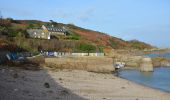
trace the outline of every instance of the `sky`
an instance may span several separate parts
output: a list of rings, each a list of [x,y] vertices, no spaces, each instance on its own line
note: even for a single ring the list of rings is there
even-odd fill
[[[136,39],[141,41],[146,42],[158,47],[166,47],[170,48],[170,0],[0,0],[0,10],[4,18],[8,17],[16,19],[35,19],[45,21],[53,20],[59,22],[67,24],[69,23],[74,24],[81,27],[98,31],[103,32],[115,37],[121,38],[125,40],[131,40]]]

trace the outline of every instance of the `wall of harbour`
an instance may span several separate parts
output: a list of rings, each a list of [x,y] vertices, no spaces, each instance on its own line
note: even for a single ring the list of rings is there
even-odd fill
[[[113,59],[108,57],[60,57],[56,58],[45,58],[45,65],[50,68],[55,69],[73,69],[84,70],[93,72],[106,73],[110,73],[115,70],[113,66]]]

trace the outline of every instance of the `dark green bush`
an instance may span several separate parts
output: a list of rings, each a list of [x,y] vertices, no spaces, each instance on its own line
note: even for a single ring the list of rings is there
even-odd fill
[[[87,53],[92,52],[96,52],[96,47],[94,45],[82,43],[80,44],[79,44],[75,46],[76,50],[76,52],[86,52]]]
[[[66,34],[67,37],[65,38],[68,40],[79,40],[80,39],[80,35],[79,35],[76,33],[71,31],[67,31]]]

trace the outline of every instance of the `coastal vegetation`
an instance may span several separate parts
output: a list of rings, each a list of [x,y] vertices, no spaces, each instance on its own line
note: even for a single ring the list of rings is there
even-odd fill
[[[75,24],[65,24],[56,22],[52,20],[49,21],[51,22],[46,22],[34,20],[15,20],[11,18],[7,18],[5,19],[1,19],[0,24],[0,33],[1,37],[0,38],[5,40],[9,43],[15,44],[19,47],[31,52],[37,53],[41,47],[42,50],[46,50],[50,51],[54,50],[64,52],[101,52],[105,50],[102,50],[106,48],[119,49],[128,49],[126,50],[133,49],[143,50],[146,49],[150,49],[154,48],[154,47],[150,45],[143,42],[137,41],[126,41],[109,35],[104,33],[91,30],[82,28],[74,25]],[[55,38],[50,40],[30,38],[26,30],[30,28],[39,28],[43,25],[53,25],[63,27],[63,26],[67,29],[66,36],[66,37],[59,38],[55,39]]]
[[[85,43],[80,43],[76,45],[75,48],[76,50],[74,51],[79,52],[83,52],[87,53],[92,52],[96,52],[96,47],[94,45]]]

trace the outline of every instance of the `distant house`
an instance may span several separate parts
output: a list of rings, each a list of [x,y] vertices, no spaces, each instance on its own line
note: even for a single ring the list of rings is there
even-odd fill
[[[50,39],[51,39],[51,37],[55,36],[56,37],[61,36],[65,36],[66,34],[66,29],[63,27],[55,27],[52,25],[53,26],[48,26],[42,25],[42,27],[41,28],[37,28],[29,29],[27,31],[30,37],[35,38]]]

